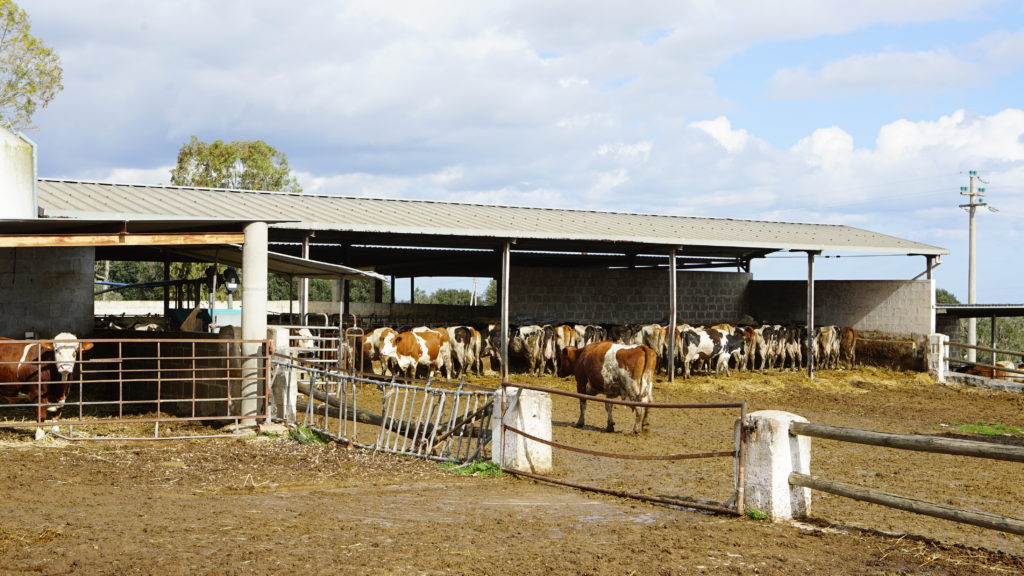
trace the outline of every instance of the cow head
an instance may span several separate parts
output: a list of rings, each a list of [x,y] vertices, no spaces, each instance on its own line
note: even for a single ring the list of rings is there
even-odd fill
[[[79,353],[89,350],[94,346],[91,342],[81,343],[74,334],[64,332],[55,336],[52,342],[47,342],[42,344],[43,349],[48,350],[52,350],[54,354],[54,362],[60,375],[62,380],[67,380],[73,372],[78,359]]]

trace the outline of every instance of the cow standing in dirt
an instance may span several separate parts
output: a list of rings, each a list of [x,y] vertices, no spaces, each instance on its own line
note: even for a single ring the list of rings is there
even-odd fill
[[[606,341],[586,345],[581,349],[566,347],[562,352],[558,373],[559,377],[575,376],[578,393],[590,395],[603,394],[610,398],[621,397],[629,401],[652,403],[653,375],[657,360],[656,352],[645,345],[624,345]],[[634,422],[632,433],[636,434],[648,431],[647,407],[633,406]],[[607,403],[607,432],[615,431],[611,403]],[[584,427],[586,400],[580,399],[580,415],[576,427]]]

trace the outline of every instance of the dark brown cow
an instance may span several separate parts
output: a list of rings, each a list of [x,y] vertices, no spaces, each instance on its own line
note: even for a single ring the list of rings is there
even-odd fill
[[[855,367],[856,363],[856,344],[859,336],[858,332],[851,327],[847,326],[842,326],[839,344],[839,356],[841,364],[851,369]]]
[[[4,397],[9,403],[25,397],[30,403],[37,404],[36,411],[37,422],[44,422],[48,412],[54,421],[60,417],[63,404],[70,390],[69,378],[74,371],[80,353],[93,348],[93,343],[80,343],[74,334],[62,333],[49,342],[29,343],[0,338],[0,397]]]
[[[622,397],[626,400],[649,403],[653,401],[652,388],[657,356],[654,350],[644,345],[624,345],[608,341],[602,341],[586,345],[581,349],[569,346],[564,349],[560,358],[558,374],[562,378],[571,374],[575,376],[578,393],[592,395],[603,394],[610,398]],[[632,433],[636,434],[648,431],[647,408],[636,405],[633,410],[635,418]],[[586,400],[580,399],[580,415],[576,427],[584,427]],[[613,404],[607,403],[607,431],[614,431],[612,412]]]

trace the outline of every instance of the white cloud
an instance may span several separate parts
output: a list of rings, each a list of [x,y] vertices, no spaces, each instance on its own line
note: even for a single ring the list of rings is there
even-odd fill
[[[854,54],[827,63],[818,70],[803,68],[783,68],[776,71],[770,82],[773,93],[779,98],[800,99],[829,97],[852,98],[869,93],[881,92],[903,95],[926,95],[941,92],[953,92],[973,83],[986,82],[991,78],[1016,72],[1024,67],[1024,29],[1013,32],[999,31],[987,35],[970,44],[958,45],[952,48],[942,46],[929,50],[906,51],[888,50],[883,52]]]
[[[652,143],[648,141],[631,144],[621,143],[600,145],[596,153],[598,155],[613,158],[617,160],[643,163],[647,162],[650,156],[652,148]]]
[[[731,123],[728,118],[721,116],[713,120],[693,122],[688,125],[702,131],[713,137],[723,148],[729,152],[737,152],[743,150],[746,146],[749,139],[749,136],[746,130],[731,130]]]

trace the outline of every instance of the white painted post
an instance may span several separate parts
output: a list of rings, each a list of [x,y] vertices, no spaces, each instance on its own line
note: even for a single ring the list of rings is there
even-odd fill
[[[272,376],[271,395],[272,409],[271,416],[290,422],[296,422],[297,389],[298,377],[297,370],[293,368],[286,368],[278,366],[274,370]],[[274,342],[275,351],[279,354],[286,355],[290,354],[290,341],[288,328],[267,328],[267,337]]]
[[[268,225],[264,222],[256,222],[245,225],[244,231],[242,281],[242,338],[246,340],[261,340],[266,338],[267,321]],[[255,426],[256,422],[254,417],[259,411],[259,399],[261,390],[259,386],[260,366],[257,357],[260,344],[248,343],[242,345],[242,364],[241,415],[246,418],[241,422],[243,426]]]
[[[501,422],[536,437],[549,441],[552,437],[551,402],[550,396],[545,393],[513,387],[504,387],[496,390],[492,423],[492,461],[506,468],[537,474],[546,474],[552,471],[552,451],[550,446],[527,439],[506,429],[503,442]],[[505,408],[504,419],[501,412],[503,404]]]
[[[744,454],[745,477],[744,482],[745,509],[749,512],[759,511],[774,521],[805,517],[810,514],[811,490],[803,487],[791,486],[788,480],[791,472],[809,474],[810,452],[810,437],[789,434],[791,422],[808,422],[803,417],[782,411],[766,410],[751,413],[746,416],[748,429]],[[736,425],[744,425],[739,420]]]
[[[937,382],[944,383],[947,369],[947,363],[944,359],[949,338],[946,334],[929,334],[929,347],[927,360],[928,372]]]

